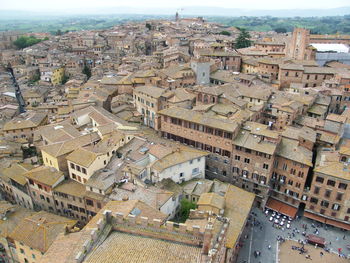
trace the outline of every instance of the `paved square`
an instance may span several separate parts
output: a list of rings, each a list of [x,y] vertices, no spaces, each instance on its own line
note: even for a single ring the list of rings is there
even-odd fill
[[[305,248],[308,252],[300,255],[298,250],[292,250],[292,246],[301,246],[297,242],[288,240],[280,245],[279,248],[279,259],[280,263],[289,263],[293,262],[304,263],[316,262],[333,263],[348,263],[350,260],[342,258],[337,255],[338,254],[333,253],[329,253],[325,252],[322,248],[316,248],[311,245],[305,245]],[[310,255],[311,259],[306,259],[306,255]],[[323,256],[320,255],[321,250],[323,252]]]

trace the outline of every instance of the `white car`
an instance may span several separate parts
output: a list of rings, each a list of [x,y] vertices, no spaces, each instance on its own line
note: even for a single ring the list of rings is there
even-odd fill
[[[275,219],[274,223],[279,224],[279,220],[277,219]]]
[[[289,229],[290,229],[291,226],[288,222],[286,226],[288,230]]]
[[[290,221],[294,220],[290,217],[288,217],[289,221]]]
[[[280,224],[280,226],[283,226],[284,225],[284,221],[281,221]]]
[[[274,218],[271,216],[269,220],[271,222],[272,222]]]
[[[269,211],[267,210],[266,209],[265,214],[268,215]]]

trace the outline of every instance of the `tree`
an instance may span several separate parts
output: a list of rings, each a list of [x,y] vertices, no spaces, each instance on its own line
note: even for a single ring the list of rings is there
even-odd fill
[[[65,74],[64,74],[62,78],[61,83],[63,85],[69,80],[69,76]]]
[[[283,27],[277,27],[279,28],[275,28],[274,31],[277,33],[286,33],[287,31],[287,29]]]
[[[91,70],[90,69],[86,64],[85,62],[84,67],[82,71],[82,73],[86,75],[87,77],[88,80],[91,76]]]
[[[180,205],[179,218],[180,222],[185,222],[186,220],[189,216],[190,210],[196,208],[196,204],[191,202],[184,198],[184,199],[181,200]]]
[[[236,40],[235,47],[237,49],[241,48],[245,48],[251,46],[251,42],[250,38],[251,38],[250,34],[244,29],[240,29],[240,34]]]
[[[145,27],[146,26],[147,29],[148,27],[148,30],[151,30],[152,26],[150,25],[152,24],[146,23]]]
[[[229,36],[231,36],[231,33],[228,31],[224,31],[226,30],[222,31],[218,34]]]
[[[22,49],[36,44],[42,41],[40,40],[42,39],[37,39],[36,37],[32,36],[21,36],[16,40],[12,43],[19,49]]]

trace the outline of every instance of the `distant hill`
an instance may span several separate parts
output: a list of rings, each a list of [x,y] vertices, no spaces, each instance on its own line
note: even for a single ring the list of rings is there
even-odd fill
[[[215,7],[195,6],[186,6],[180,13],[180,15],[187,16],[193,15],[194,16],[229,16],[233,17],[240,16],[262,16],[285,17],[293,17],[297,16],[302,17],[340,16],[350,14],[350,6],[328,9],[290,9],[268,10],[244,9]],[[102,8],[69,9],[62,11],[53,10],[43,11],[32,11],[10,10],[0,10],[0,19],[18,19],[41,17],[53,16],[75,15],[96,14],[94,15],[109,14],[128,14],[151,15],[175,15],[176,9],[172,8],[148,8],[126,7],[104,7]]]

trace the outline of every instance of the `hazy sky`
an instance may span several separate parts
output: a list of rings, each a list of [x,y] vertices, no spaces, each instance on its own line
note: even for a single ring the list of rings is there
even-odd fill
[[[52,0],[0,0],[0,9],[5,10],[30,10],[35,11],[46,10],[50,10],[54,9],[59,10],[82,8],[99,8],[125,6],[141,8],[172,8],[176,9],[188,6],[211,6],[232,8],[255,9],[291,9],[322,8],[322,9],[346,6],[350,5],[349,0],[298,0],[123,0],[125,1],[117,0],[60,0],[56,1]]]

